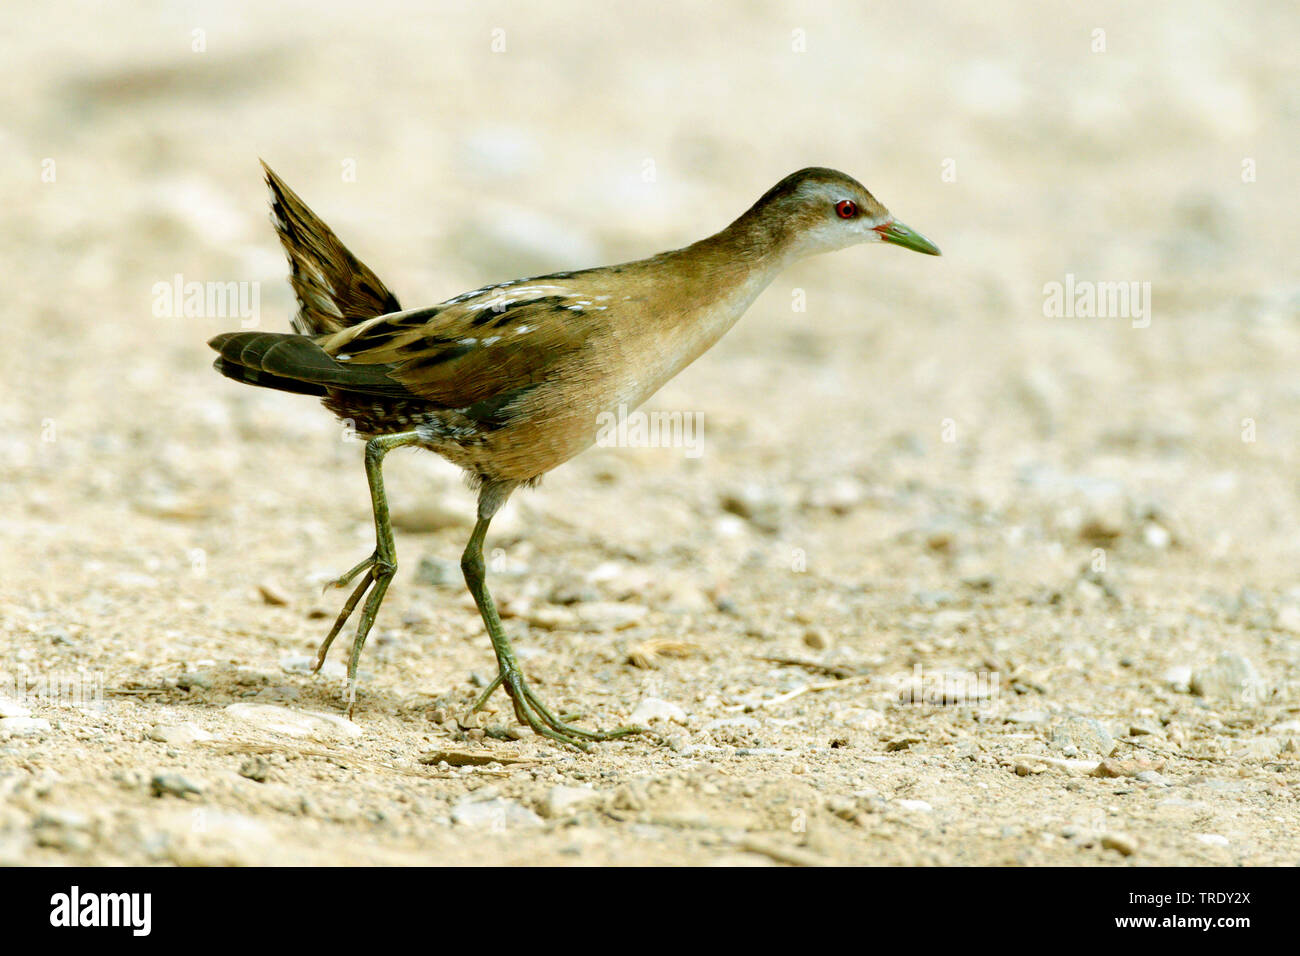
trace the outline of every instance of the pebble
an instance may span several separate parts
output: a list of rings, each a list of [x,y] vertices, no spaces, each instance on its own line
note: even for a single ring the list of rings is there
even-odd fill
[[[43,811],[37,816],[32,825],[32,835],[35,843],[40,846],[71,852],[84,852],[90,849],[93,843],[92,825],[90,819],[83,814],[71,810],[51,808]]]
[[[1191,677],[1189,688],[1193,694],[1206,698],[1248,702],[1259,702],[1263,695],[1263,684],[1258,672],[1252,663],[1242,655],[1231,652],[1222,652],[1213,663],[1198,670]]]
[[[1133,856],[1137,851],[1138,847],[1136,842],[1131,836],[1118,832],[1111,832],[1101,835],[1100,842],[1103,848],[1115,850],[1124,856]]]
[[[837,514],[847,514],[863,502],[866,495],[866,490],[861,482],[849,476],[837,476],[828,480],[819,482],[808,495],[808,504],[816,508],[825,508]]]
[[[818,627],[808,627],[803,634],[803,644],[810,649],[819,650],[824,650],[832,646],[832,641],[825,629]]]
[[[1289,604],[1275,610],[1273,624],[1278,629],[1288,631],[1292,633],[1300,633],[1300,606]]]
[[[51,731],[51,724],[47,719],[24,716],[14,716],[0,719],[0,739],[15,737],[33,737],[42,736]]]
[[[1205,833],[1201,834],[1196,834],[1196,839],[1200,842],[1207,845],[1226,847],[1230,845],[1230,841],[1225,837],[1219,834]]]
[[[1172,784],[1157,771],[1153,770],[1144,770],[1138,772],[1133,778],[1141,782],[1162,787],[1170,787]]]
[[[542,606],[532,610],[524,617],[529,625],[548,630],[569,630],[577,628],[579,621],[577,614],[566,608],[550,606]]]
[[[169,773],[158,773],[151,778],[150,785],[154,797],[171,796],[185,798],[191,795],[201,796],[202,788],[179,774]]]
[[[290,599],[284,590],[273,581],[264,581],[258,585],[258,593],[265,604],[272,606],[286,606],[290,603]]]
[[[720,501],[722,509],[726,512],[743,518],[759,530],[769,533],[774,533],[780,530],[783,507],[779,498],[774,492],[755,484],[748,484],[739,488],[733,489],[723,494]]]
[[[1045,724],[1050,718],[1048,711],[1034,710],[1024,710],[1010,713],[1003,717],[1006,723],[1031,726]]]
[[[300,711],[273,704],[236,703],[226,706],[226,712],[233,718],[250,723],[263,729],[295,737],[359,737],[362,733],[361,727],[351,721],[336,715],[316,712]]]
[[[1283,749],[1283,742],[1275,737],[1260,736],[1252,738],[1246,742],[1245,746],[1238,750],[1234,755],[1240,758],[1257,758],[1270,759],[1278,757]]]
[[[0,698],[0,719],[28,717],[31,713],[29,709],[16,701]]]
[[[1157,550],[1163,550],[1169,547],[1171,540],[1171,533],[1161,525],[1151,522],[1145,525],[1143,532],[1143,537],[1147,546]]]
[[[634,724],[647,724],[657,720],[661,720],[684,724],[687,719],[686,712],[676,704],[656,698],[649,697],[642,700],[630,716],[630,722]]]
[[[252,755],[243,760],[238,770],[239,775],[252,781],[262,783],[268,779],[270,768],[269,764],[261,755]]]
[[[1095,755],[1103,757],[1109,756],[1116,749],[1116,742],[1109,732],[1096,720],[1090,718],[1070,717],[1063,721],[1055,730],[1052,737],[1052,744],[1062,750],[1072,747],[1079,753]]]
[[[451,812],[452,822],[463,826],[501,829],[512,826],[540,826],[543,820],[533,812],[513,801],[502,798],[482,800],[466,797],[454,805]]]
[[[1184,694],[1189,691],[1193,672],[1193,668],[1186,665],[1175,665],[1165,671],[1161,678],[1171,689]]]
[[[1049,767],[1083,775],[1094,775],[1101,765],[1099,761],[1091,760],[1062,758],[1039,754],[1018,754],[1009,759],[1017,775],[1024,776],[1045,772]]]
[[[556,785],[548,791],[540,807],[542,816],[552,819],[574,815],[580,811],[601,804],[604,800],[604,795],[590,787],[576,787],[561,785]]]
[[[156,854],[159,859],[180,866],[248,866],[266,862],[268,853],[277,843],[266,824],[251,817],[238,814],[204,810],[201,818],[196,818],[192,809],[180,816],[168,821],[165,832],[160,833]]]
[[[927,801],[916,799],[895,799],[890,802],[890,807],[897,807],[904,810],[927,813],[933,812],[933,807]]]
[[[192,723],[188,722],[174,725],[158,724],[151,728],[148,735],[149,739],[171,745],[185,745],[214,739],[212,734]]]

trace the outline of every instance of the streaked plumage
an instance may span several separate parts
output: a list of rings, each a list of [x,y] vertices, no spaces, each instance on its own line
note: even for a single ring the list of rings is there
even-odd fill
[[[291,263],[291,281],[300,305],[293,333],[237,332],[214,337],[219,372],[238,381],[316,396],[371,442],[375,463],[371,477],[379,541],[370,574],[381,600],[396,559],[383,554],[387,508],[377,467],[385,451],[400,444],[425,446],[462,467],[481,489],[479,513],[481,530],[515,487],[531,482],[596,442],[601,412],[635,408],[716,342],[785,266],[801,257],[862,242],[885,241],[935,255],[939,250],[900,224],[854,179],[832,170],[811,167],[784,178],[727,229],[690,246],[620,265],[508,281],[458,295],[432,307],[401,311],[395,296],[268,167],[275,226]],[[481,582],[481,607],[518,715],[541,732],[566,741],[584,733],[553,720],[522,682],[513,679],[487,606],[492,602]],[[372,593],[354,647],[351,671],[379,602]],[[363,593],[359,587],[325,644],[321,655]],[[466,577],[479,599],[469,566]]]

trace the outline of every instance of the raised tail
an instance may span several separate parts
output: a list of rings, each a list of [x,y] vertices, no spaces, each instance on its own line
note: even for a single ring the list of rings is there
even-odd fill
[[[267,184],[271,191],[273,222],[291,267],[290,280],[301,308],[291,323],[297,332],[308,335],[335,333],[364,320],[402,310],[398,300],[368,267],[354,256],[328,227],[263,161]]]

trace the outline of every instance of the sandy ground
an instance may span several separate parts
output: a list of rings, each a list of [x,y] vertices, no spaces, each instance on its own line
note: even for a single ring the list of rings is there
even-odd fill
[[[34,22],[7,21],[0,93],[0,245],[5,265],[4,346],[0,357],[0,863],[181,864],[1293,864],[1300,860],[1300,537],[1296,159],[1300,128],[1288,3],[1094,4],[1088,11],[999,1],[956,13],[941,5],[658,4],[598,13],[577,4],[451,5],[414,13],[373,1],[363,16],[341,4],[144,4],[129,13],[54,3]],[[510,721],[503,697],[479,727],[465,710],[494,666],[457,566],[473,503],[455,470],[428,454],[392,455],[387,471],[402,566],[364,656],[356,722],[341,719],[342,640],[321,677],[305,667],[344,595],[320,587],[372,549],[360,447],[313,400],[238,386],[215,375],[204,342],[239,316],[157,314],[158,282],[258,283],[260,327],[285,330],[293,307],[255,163],[264,156],[412,307],[496,280],[641,256],[720,229],[782,175],[807,164],[843,168],[944,249],[944,259],[866,247],[804,262],[777,281],[726,340],[652,399],[651,409],[703,415],[703,449],[594,448],[513,501],[489,539],[491,582],[536,688],[593,726],[652,712],[656,734],[576,753],[531,736],[498,741],[483,730]],[[1045,285],[1074,280],[1150,283],[1150,318],[1045,315]]]

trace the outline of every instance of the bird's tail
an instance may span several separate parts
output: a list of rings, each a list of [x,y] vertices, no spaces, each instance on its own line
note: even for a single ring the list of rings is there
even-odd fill
[[[368,267],[354,256],[328,227],[263,161],[267,184],[271,191],[273,223],[290,263],[290,280],[301,308],[291,323],[297,332],[307,335],[317,335],[337,332],[367,319],[401,310],[398,300]]]

